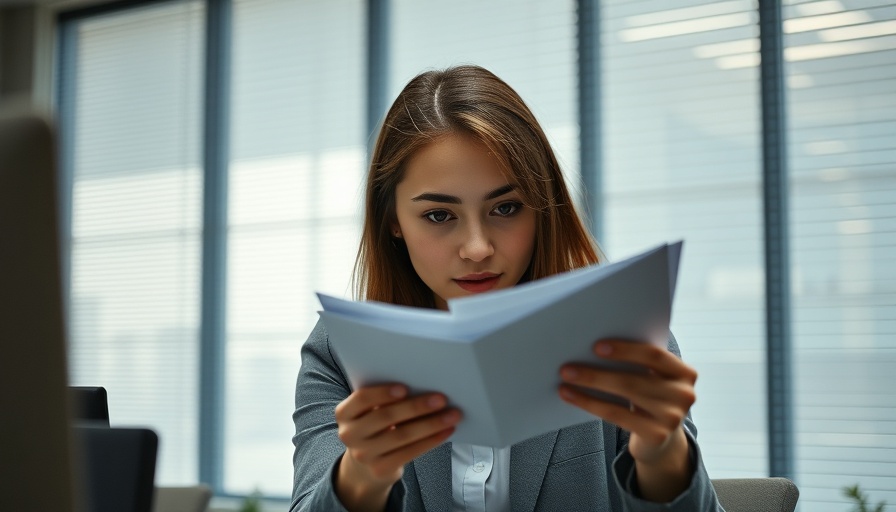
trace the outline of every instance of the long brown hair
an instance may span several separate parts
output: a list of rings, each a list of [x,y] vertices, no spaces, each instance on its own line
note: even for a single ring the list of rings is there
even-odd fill
[[[395,191],[409,157],[425,145],[446,134],[459,133],[471,135],[481,142],[496,156],[503,171],[518,184],[523,201],[536,212],[535,248],[529,267],[521,281],[533,280],[598,262],[598,249],[576,212],[556,158],[544,133],[531,111],[512,88],[488,70],[477,66],[458,66],[439,71],[427,71],[413,78],[401,92],[386,115],[372,155],[365,191],[365,217],[353,281],[357,296],[364,299],[418,307],[434,307],[433,293],[416,274],[403,241],[392,236],[390,227],[395,220]]]

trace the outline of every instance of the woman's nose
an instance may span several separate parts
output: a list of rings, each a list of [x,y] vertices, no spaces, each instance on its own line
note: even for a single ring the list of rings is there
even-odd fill
[[[494,248],[487,230],[481,225],[469,226],[465,234],[465,238],[460,249],[460,254],[461,258],[479,262],[494,254]]]

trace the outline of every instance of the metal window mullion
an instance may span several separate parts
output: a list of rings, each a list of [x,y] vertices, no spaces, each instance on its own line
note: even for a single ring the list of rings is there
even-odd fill
[[[578,96],[579,94],[578,111],[580,134],[580,169],[582,181],[584,185],[583,195],[592,234],[599,241],[603,241],[602,180],[601,112],[600,27],[599,5],[597,0],[577,0]]]
[[[203,213],[199,402],[199,479],[219,494],[223,489],[225,396],[226,298],[228,165],[229,151],[229,113],[231,0],[208,0],[206,7],[206,29],[203,128]]]
[[[366,63],[367,79],[366,102],[367,106],[366,121],[368,160],[373,151],[380,121],[388,107],[389,41],[389,15],[390,9],[389,0],[367,0],[367,59]]]
[[[56,90],[57,150],[58,179],[57,190],[61,286],[65,324],[69,333],[71,332],[71,268],[73,243],[72,238],[74,162],[76,124],[77,66],[78,43],[77,30],[78,19],[67,20],[59,18],[59,24],[57,54],[58,60]]]
[[[762,132],[763,192],[765,255],[767,397],[769,470],[770,476],[793,477],[793,402],[791,378],[790,287],[788,232],[788,180],[786,142],[786,117],[781,0],[759,0]]]

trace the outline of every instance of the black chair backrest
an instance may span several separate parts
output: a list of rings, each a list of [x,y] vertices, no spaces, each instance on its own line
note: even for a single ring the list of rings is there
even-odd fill
[[[75,473],[85,491],[86,510],[90,512],[151,512],[152,508],[155,470],[158,444],[158,437],[152,430],[141,428],[114,428],[80,425],[74,427],[76,447],[82,470]]]

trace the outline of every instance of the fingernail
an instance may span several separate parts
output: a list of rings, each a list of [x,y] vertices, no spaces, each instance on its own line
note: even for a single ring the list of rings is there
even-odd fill
[[[443,398],[439,396],[432,396],[427,400],[427,404],[432,408],[439,408],[444,406],[445,404]]]
[[[456,412],[455,411],[451,411],[442,416],[442,419],[443,423],[447,424],[451,424],[456,422],[458,418],[458,416]]]
[[[562,375],[564,379],[570,380],[574,379],[578,377],[578,373],[575,369],[569,368],[564,368],[562,371]]]
[[[613,349],[611,345],[607,343],[598,343],[595,348],[596,354],[604,356],[612,354]]]
[[[390,390],[391,397],[392,396],[396,398],[401,398],[405,396],[406,391],[404,387],[402,386],[393,386]]]

